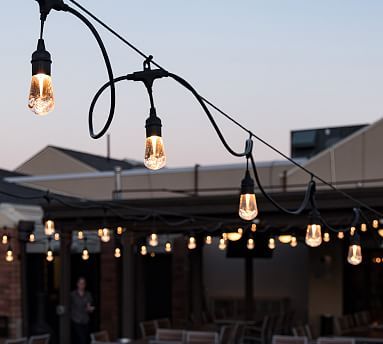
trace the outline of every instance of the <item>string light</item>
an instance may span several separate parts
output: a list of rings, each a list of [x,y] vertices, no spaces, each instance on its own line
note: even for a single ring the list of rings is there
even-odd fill
[[[49,219],[45,221],[44,229],[46,237],[47,236],[52,236],[55,232],[55,224],[53,220]]]
[[[46,255],[46,259],[48,262],[52,262],[54,260],[54,256],[53,252],[51,248],[48,248]]]
[[[239,215],[241,219],[248,221],[255,219],[258,214],[258,210],[257,206],[255,193],[254,188],[254,181],[251,177],[248,169],[247,168],[244,178],[241,183],[241,192],[239,206]]]
[[[121,256],[121,249],[118,247],[116,247],[114,251],[114,257],[116,258],[120,258]]]
[[[188,248],[189,250],[193,250],[196,249],[197,246],[196,239],[194,236],[190,236],[188,242]]]
[[[354,236],[354,235],[356,231],[356,227],[352,226],[350,229],[350,235],[353,236]]]
[[[379,236],[383,237],[383,228],[379,228],[377,231]]]
[[[158,246],[159,242],[158,241],[158,235],[155,233],[151,233],[149,237],[149,242],[148,242],[150,246],[154,247]]]
[[[103,229],[101,228],[99,228],[97,232],[98,237],[99,237],[100,239],[103,234]]]
[[[207,235],[205,239],[205,244],[207,245],[211,245],[212,243],[212,236],[211,235]]]
[[[227,237],[228,240],[233,241],[237,241],[241,239],[243,233],[243,229],[241,228],[236,229],[238,230],[228,232],[226,233]]]
[[[325,242],[329,242],[330,240],[330,234],[327,232],[325,232],[323,236],[323,241]]]
[[[31,243],[35,242],[35,235],[33,232],[29,234],[28,241]]]
[[[344,239],[344,232],[340,231],[340,233],[339,231],[337,235],[338,239],[342,239],[340,240]]]
[[[219,241],[219,242],[218,246],[219,250],[223,251],[226,250],[227,245],[227,241],[223,238],[225,237],[221,237]]]
[[[6,245],[7,243],[8,245],[8,235],[7,234],[3,234],[2,237],[2,242],[1,240],[2,244]]]
[[[140,253],[142,256],[146,256],[148,252],[147,249],[146,245],[141,245],[140,249]]]
[[[279,241],[284,244],[288,244],[291,243],[293,237],[291,236],[293,235],[287,234],[281,234],[283,235],[279,235],[278,238]]]
[[[379,226],[379,221],[376,219],[374,219],[372,223],[372,227],[375,229],[377,229]]]
[[[156,256],[155,252],[153,251],[151,252],[150,253],[150,257],[153,258]]]
[[[318,247],[322,243],[321,226],[321,225],[314,223],[312,224],[308,224],[306,232],[306,236],[305,241],[308,246],[313,247]]]
[[[13,262],[14,258],[13,254],[13,250],[12,250],[11,246],[8,246],[5,257],[5,260],[8,262]]]
[[[79,240],[83,240],[84,238],[84,232],[81,230],[79,230],[77,234],[78,241]]]
[[[172,246],[170,242],[168,240],[165,244],[165,252],[169,253],[172,252]]]
[[[293,235],[290,242],[290,246],[294,248],[295,247],[298,245],[297,238],[294,236]]]
[[[360,229],[362,232],[366,232],[367,230],[367,225],[364,223],[362,223]]]
[[[249,250],[253,250],[255,247],[255,242],[253,238],[249,238],[247,241],[247,249]]]
[[[362,261],[362,252],[359,237],[358,235],[355,235],[351,238],[348,252],[347,261],[352,265],[359,265]]]
[[[123,233],[123,227],[119,226],[118,228],[117,226],[117,233],[118,235],[122,235]]]
[[[89,260],[90,256],[89,251],[85,246],[82,251],[82,260],[86,261]]]
[[[111,237],[110,233],[110,229],[105,227],[103,228],[102,229],[102,230],[100,238],[102,242],[107,243],[110,241]]]
[[[251,225],[251,232],[255,233],[257,229],[257,224],[253,223]]]
[[[274,250],[276,247],[275,239],[273,238],[269,238],[268,247],[270,250]]]
[[[54,235],[54,239],[55,241],[59,241],[60,239],[60,235],[57,231]]]

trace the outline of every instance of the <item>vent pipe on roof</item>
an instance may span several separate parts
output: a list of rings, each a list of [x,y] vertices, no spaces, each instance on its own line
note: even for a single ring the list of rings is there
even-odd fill
[[[122,199],[122,169],[120,166],[116,166],[115,169],[115,189],[113,193],[113,199],[119,200],[117,199]]]

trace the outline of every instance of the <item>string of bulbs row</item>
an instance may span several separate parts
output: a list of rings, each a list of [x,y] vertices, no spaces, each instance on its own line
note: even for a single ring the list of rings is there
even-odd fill
[[[322,241],[322,226],[328,223],[320,213],[316,205],[315,196],[316,189],[315,180],[319,181],[356,203],[357,207],[362,207],[383,218],[383,214],[324,180],[278,150],[270,144],[260,138],[251,131],[203,97],[184,79],[168,71],[153,61],[153,57],[146,55],[74,0],[69,0],[85,13],[104,27],[144,58],[143,70],[115,78],[112,69],[109,57],[101,38],[94,26],[85,16],[60,0],[37,0],[40,6],[41,29],[36,51],[32,55],[32,78],[28,106],[36,115],[46,115],[54,109],[54,98],[51,75],[51,55],[45,48],[43,36],[45,22],[51,10],[64,11],[72,14],[81,20],[90,30],[94,36],[101,50],[107,70],[109,81],[100,88],[92,100],[89,111],[89,131],[92,138],[97,139],[103,136],[109,128],[113,119],[115,107],[115,88],[117,83],[124,81],[142,82],[145,86],[149,97],[150,105],[149,115],[145,125],[146,131],[144,164],[148,169],[155,170],[163,168],[166,164],[166,158],[162,130],[162,121],[157,115],[153,94],[153,84],[157,79],[171,78],[190,92],[201,106],[226,150],[233,156],[246,159],[246,168],[245,175],[241,183],[241,189],[238,214],[242,220],[250,222],[257,218],[258,212],[255,191],[255,182],[251,175],[251,170],[259,189],[266,199],[282,212],[293,215],[301,215],[310,205],[310,223],[306,230],[306,243],[313,248],[320,245]],[[262,142],[311,176],[311,180],[308,184],[305,196],[300,206],[294,210],[286,209],[275,200],[264,190],[258,174],[253,152],[253,138]],[[209,109],[208,105],[242,129],[249,135],[243,152],[237,152],[229,145]],[[110,89],[110,108],[107,120],[103,128],[96,134],[93,125],[93,112],[99,98],[106,89]],[[359,217],[359,210],[349,230],[354,263],[361,263],[361,253],[359,236],[356,230],[352,231]],[[345,235],[342,230],[337,236]],[[338,232],[329,226],[325,226],[331,230]],[[323,238],[324,242],[327,237],[325,232]],[[156,69],[152,69],[152,65],[156,66]],[[268,246],[273,246],[271,241]]]

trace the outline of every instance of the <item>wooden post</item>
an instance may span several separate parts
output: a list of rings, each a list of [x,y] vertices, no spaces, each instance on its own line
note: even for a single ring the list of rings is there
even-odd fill
[[[204,297],[203,288],[203,266],[202,262],[203,252],[203,243],[201,238],[197,238],[197,248],[193,250],[190,250],[189,256],[190,258],[191,287],[191,308],[194,322],[197,326],[202,324],[203,301]]]
[[[245,312],[246,320],[251,320],[253,319],[254,311],[254,294],[253,273],[253,258],[249,256],[245,258]]]
[[[71,238],[72,236],[70,232],[65,232],[61,234],[60,247],[60,285],[59,296],[60,306],[59,310],[63,314],[60,314],[59,322],[60,336],[60,344],[71,344],[71,329],[70,306],[70,298],[71,276]]]

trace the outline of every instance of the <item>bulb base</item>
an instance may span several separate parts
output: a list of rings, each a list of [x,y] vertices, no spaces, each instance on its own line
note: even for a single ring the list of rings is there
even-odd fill
[[[146,136],[147,138],[153,136],[163,137],[162,136],[162,125],[161,120],[158,116],[157,118],[156,112],[154,108],[151,108],[150,112],[150,116],[147,118],[145,126],[146,130]]]
[[[38,42],[37,46],[37,50],[32,54],[31,65],[32,63],[32,75],[40,74],[51,75],[51,66],[52,62],[50,53],[45,49],[45,44],[43,39],[39,39]]]
[[[249,171],[247,170],[244,178],[241,183],[241,193],[242,195],[247,194],[254,194],[255,192],[254,190],[255,186],[254,181],[251,177]]]

